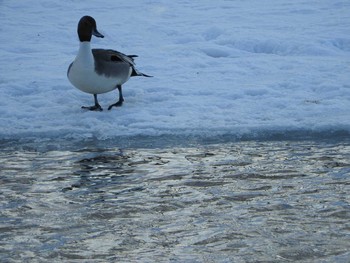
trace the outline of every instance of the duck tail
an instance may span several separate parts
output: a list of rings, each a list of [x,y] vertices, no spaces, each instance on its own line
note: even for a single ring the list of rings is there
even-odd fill
[[[153,76],[145,74],[139,71],[134,68],[133,69],[131,76],[131,77],[136,76],[150,77],[154,77]]]

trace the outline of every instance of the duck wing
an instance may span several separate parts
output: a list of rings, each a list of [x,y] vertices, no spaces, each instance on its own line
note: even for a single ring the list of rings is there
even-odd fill
[[[121,68],[125,68],[123,67],[127,66],[132,68],[132,72],[131,76],[139,76],[152,77],[138,71],[135,67],[134,57],[135,58],[139,56],[135,55],[128,55],[121,53],[121,52],[110,49],[92,49],[92,52],[95,59],[95,61],[102,63],[106,63],[110,64],[111,62],[114,66],[112,68],[119,67],[115,69]]]

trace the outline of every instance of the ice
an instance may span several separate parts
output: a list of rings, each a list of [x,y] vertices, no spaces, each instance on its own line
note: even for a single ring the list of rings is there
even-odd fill
[[[158,0],[143,1],[138,4],[116,1],[62,1],[55,3],[39,0],[32,3],[5,0],[0,3],[1,38],[0,47],[0,138],[85,138],[111,139],[124,136],[156,136],[165,135],[188,136],[212,136],[229,134],[240,136],[256,136],[257,134],[299,132],[332,134],[340,131],[350,135],[350,38],[348,31],[350,24],[350,3],[346,1],[268,1],[183,1],[169,2]],[[140,55],[136,60],[138,69],[155,78],[133,78],[123,86],[125,101],[123,107],[107,111],[107,106],[117,101],[117,91],[98,96],[104,112],[87,112],[81,109],[81,105],[93,105],[93,97],[74,88],[66,78],[67,67],[75,57],[79,45],[76,30],[77,23],[80,17],[87,14],[95,17],[99,31],[105,35],[104,39],[93,39],[92,46],[98,48],[112,48],[128,54]]]

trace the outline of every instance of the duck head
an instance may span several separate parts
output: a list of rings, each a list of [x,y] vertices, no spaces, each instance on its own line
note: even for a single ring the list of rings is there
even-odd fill
[[[78,24],[78,28],[77,30],[80,41],[81,42],[87,41],[91,41],[92,34],[93,35],[97,37],[102,38],[105,37],[100,33],[98,32],[95,19],[93,17],[89,16],[83,16],[80,20]]]

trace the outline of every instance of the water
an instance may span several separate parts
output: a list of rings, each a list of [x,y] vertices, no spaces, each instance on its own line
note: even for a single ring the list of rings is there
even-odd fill
[[[333,141],[312,141],[254,141],[165,147],[161,148],[119,147],[90,143],[72,147],[53,147],[46,143],[44,147],[40,143],[22,144],[4,144],[0,156],[1,207],[0,228],[0,262],[299,262],[350,262],[350,144],[349,140]]]

